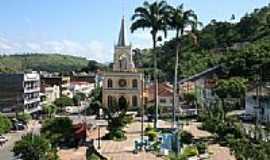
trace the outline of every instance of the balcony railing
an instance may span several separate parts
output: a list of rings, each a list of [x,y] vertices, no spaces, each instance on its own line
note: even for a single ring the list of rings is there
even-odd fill
[[[24,88],[24,93],[38,92],[40,91],[40,87],[28,87]]]
[[[29,104],[33,103],[38,102],[40,101],[40,97],[35,97],[37,98],[31,98],[29,99],[25,98],[24,100],[24,104]]]

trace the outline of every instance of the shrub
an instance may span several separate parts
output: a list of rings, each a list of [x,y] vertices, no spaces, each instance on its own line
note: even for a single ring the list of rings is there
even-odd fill
[[[114,129],[112,130],[103,137],[104,139],[109,140],[115,140],[119,141],[124,140],[126,139],[125,132],[123,130],[119,129]]]
[[[185,144],[191,144],[192,143],[193,135],[190,133],[186,131],[182,131],[180,134],[180,141]]]
[[[154,129],[149,123],[145,129],[145,133],[146,132],[150,131]]]
[[[0,113],[0,134],[6,133],[7,132],[11,129],[12,125],[10,120],[5,116]]]
[[[18,120],[23,122],[26,123],[30,120],[32,119],[32,117],[29,113],[21,112],[19,114],[18,112],[17,118]]]
[[[199,143],[196,143],[197,151],[198,149],[199,154],[202,154],[206,152],[207,147],[206,143],[201,142],[197,142]]]
[[[87,160],[100,160],[100,158],[95,154],[91,154],[88,158],[87,156]]]
[[[74,104],[73,99],[70,98],[65,96],[63,96],[55,100],[54,104],[60,108],[62,110],[65,108],[63,107],[69,106],[73,106]]]
[[[151,130],[147,132],[146,131],[145,135],[148,136],[150,141],[152,141],[156,140],[157,136],[158,136],[158,132],[154,131],[155,130]]]
[[[187,146],[185,149],[184,147],[183,156],[188,157],[192,157],[198,155],[198,151],[196,147],[194,146]]]

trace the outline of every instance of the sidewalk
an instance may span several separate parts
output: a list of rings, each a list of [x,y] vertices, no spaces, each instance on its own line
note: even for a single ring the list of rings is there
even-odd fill
[[[223,147],[218,144],[210,144],[209,146],[208,144],[208,149],[209,153],[213,153],[211,154],[210,155],[210,160],[236,160],[236,159],[232,154],[231,156],[230,149],[227,147]],[[213,135],[209,132],[199,129],[199,127],[201,124],[202,123],[194,122],[190,122],[189,125],[185,125],[183,129],[186,131],[190,132],[194,137],[194,138],[198,139],[208,137]]]
[[[116,141],[106,140],[102,140],[101,143],[101,154],[114,160],[162,160],[162,158],[158,157],[157,157],[153,154],[149,152],[138,152],[138,154],[134,154],[133,152],[134,146],[134,141],[140,139],[141,125],[141,123],[139,122],[135,122],[131,124],[125,129],[127,138],[125,141],[118,142]],[[105,130],[103,128],[101,131],[101,135],[104,135]]]

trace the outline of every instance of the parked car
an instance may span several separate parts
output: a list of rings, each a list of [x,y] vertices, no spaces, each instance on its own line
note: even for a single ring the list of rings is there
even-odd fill
[[[240,119],[244,121],[254,121],[255,119],[255,117],[253,115],[245,113],[244,113],[240,115]]]
[[[12,130],[24,130],[26,128],[24,124],[19,122],[15,122],[14,124],[13,122],[13,126]]]
[[[0,143],[2,144],[8,141],[8,139],[4,136],[0,135]]]

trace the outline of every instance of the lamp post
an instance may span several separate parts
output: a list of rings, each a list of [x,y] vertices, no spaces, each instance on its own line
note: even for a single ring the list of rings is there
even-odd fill
[[[98,149],[101,149],[101,141],[100,130],[100,126],[98,123]],[[101,114],[102,110],[100,107],[98,114],[98,120],[102,119],[101,118]]]
[[[144,106],[145,108],[144,103],[144,98],[143,94],[144,86],[144,82],[142,79],[142,81],[141,88],[142,86],[141,93],[142,96],[141,101],[142,108],[141,117],[141,142],[143,145],[144,141],[144,137],[143,139],[144,133]]]

